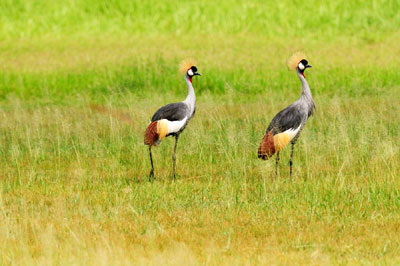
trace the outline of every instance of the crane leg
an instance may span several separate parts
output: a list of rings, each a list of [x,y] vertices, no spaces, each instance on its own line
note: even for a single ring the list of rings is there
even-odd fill
[[[176,166],[176,152],[178,140],[179,135],[176,135],[175,138],[175,143],[173,157],[172,155],[173,161],[173,178],[175,182],[176,179],[176,170],[175,172]]]
[[[289,162],[290,166],[290,179],[292,176],[292,168],[293,162],[294,146],[296,144],[292,143],[292,146],[290,160]]]
[[[151,170],[149,176],[149,181],[151,182],[152,177],[154,177],[154,171],[153,162],[151,149],[151,145],[149,145],[149,153],[151,165]]]
[[[277,178],[278,174],[278,166],[280,158],[279,157],[279,152],[277,152],[276,159],[276,164],[275,175]]]

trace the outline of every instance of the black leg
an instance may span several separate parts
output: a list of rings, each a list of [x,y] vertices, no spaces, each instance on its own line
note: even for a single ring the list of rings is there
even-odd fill
[[[276,159],[276,164],[275,175],[277,178],[278,174],[278,164],[280,159],[279,156],[279,152],[277,152]]]
[[[173,153],[173,177],[175,182],[176,176],[176,171],[175,173],[176,165],[176,152],[178,140],[179,135],[176,135],[175,138],[174,155]]]
[[[289,162],[290,166],[290,179],[292,176],[292,168],[293,162],[294,146],[296,144],[292,143],[292,146],[290,160]]]
[[[153,162],[151,149],[151,145],[149,145],[149,151],[151,166],[151,170],[149,176],[149,180],[151,183],[151,178],[154,177],[154,171]]]

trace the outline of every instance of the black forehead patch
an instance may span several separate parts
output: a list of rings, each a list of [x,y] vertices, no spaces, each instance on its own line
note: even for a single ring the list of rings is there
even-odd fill
[[[305,59],[303,59],[299,62],[302,63],[304,66],[308,65],[308,61]]]
[[[196,66],[192,66],[191,69],[195,74],[197,71],[197,67]]]

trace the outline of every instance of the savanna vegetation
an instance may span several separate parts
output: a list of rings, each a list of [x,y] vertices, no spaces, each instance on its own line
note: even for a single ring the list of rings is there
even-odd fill
[[[231,265],[288,264],[400,264],[400,155],[399,151],[400,97],[400,2],[392,0],[343,1],[171,1],[86,0],[82,1],[2,0],[0,7],[0,265]],[[305,51],[313,68],[306,73],[318,110],[308,122],[296,146],[293,178],[289,179],[289,150],[282,152],[278,179],[274,175],[275,160],[263,161],[257,159],[257,147],[273,115],[300,97],[301,85],[295,74],[287,70],[286,59],[297,50]],[[143,145],[143,133],[154,111],[163,104],[184,100],[187,91],[182,75],[177,71],[180,60],[195,57],[201,77],[193,80],[197,98],[196,115],[180,138],[177,155],[177,183],[171,180],[173,139],[167,139],[154,150],[156,180],[151,183],[146,180],[150,169],[147,147]],[[94,112],[90,107],[91,103],[129,114],[134,122],[129,125],[110,114]]]

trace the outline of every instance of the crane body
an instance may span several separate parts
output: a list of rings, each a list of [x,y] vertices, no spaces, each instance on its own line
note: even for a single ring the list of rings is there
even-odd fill
[[[311,67],[305,59],[301,60],[297,61],[296,72],[302,84],[302,92],[299,99],[275,115],[268,127],[259,146],[258,153],[258,157],[266,161],[276,153],[276,168],[275,173],[277,176],[277,171],[279,160],[279,152],[285,148],[290,142],[292,146],[290,161],[290,177],[292,173],[294,146],[309,117],[314,114],[315,107],[310,88],[304,74],[305,69]]]
[[[188,94],[185,100],[181,102],[168,104],[158,109],[154,114],[145,132],[144,139],[144,144],[149,146],[149,151],[151,166],[151,170],[149,176],[149,181],[154,175],[154,169],[152,155],[152,146],[157,146],[166,137],[171,136],[175,136],[175,142],[173,158],[173,176],[175,181],[176,152],[179,135],[183,132],[191,118],[194,116],[196,107],[196,98],[192,82],[193,76],[200,75],[197,71],[197,68],[193,65],[186,69],[184,78],[188,89]]]

